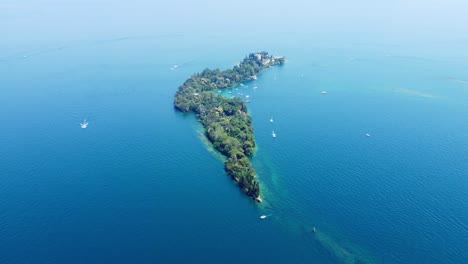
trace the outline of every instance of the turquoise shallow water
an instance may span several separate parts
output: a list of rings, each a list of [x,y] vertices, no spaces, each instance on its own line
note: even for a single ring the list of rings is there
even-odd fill
[[[416,47],[340,42],[317,42],[308,38],[296,40],[289,34],[275,41],[250,36],[234,40],[222,35],[196,39],[192,36],[146,34],[140,37],[102,37],[61,43],[6,49],[0,61],[2,95],[0,101],[2,129],[0,143],[0,263],[202,263],[404,263],[461,263],[468,258],[467,167],[468,124],[466,59],[452,51],[440,52],[444,47]],[[250,96],[249,108],[253,119],[258,149],[252,160],[262,182],[265,203],[259,206],[245,197],[224,173],[221,161],[199,137],[200,128],[193,116],[175,112],[172,106],[173,96],[178,86],[193,73],[208,67],[230,68],[249,52],[263,49],[289,58],[286,66],[271,68],[241,90]],[[86,117],[90,124],[86,130],[79,128],[79,122]],[[273,129],[279,136],[274,139],[270,136]],[[314,236],[310,231],[314,225],[318,230]],[[258,218],[263,214],[272,215],[264,220]]]

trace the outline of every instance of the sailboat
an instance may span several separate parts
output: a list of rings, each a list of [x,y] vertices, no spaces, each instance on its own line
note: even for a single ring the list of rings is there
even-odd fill
[[[272,137],[275,138],[276,138],[276,135],[274,131],[272,131]]]
[[[80,122],[80,125],[82,129],[86,129],[89,123],[86,121],[86,119],[84,119],[84,120],[81,124]]]
[[[274,122],[274,121],[272,117],[270,119],[271,124],[272,123]]]

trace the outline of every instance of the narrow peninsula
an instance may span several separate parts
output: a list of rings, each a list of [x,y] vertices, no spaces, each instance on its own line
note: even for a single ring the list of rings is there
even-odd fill
[[[244,81],[255,79],[262,70],[275,65],[282,65],[285,61],[285,57],[274,57],[265,52],[250,53],[240,64],[230,69],[222,71],[218,69],[212,70],[206,69],[201,73],[194,74],[179,87],[175,96],[174,105],[177,110],[184,112],[194,112],[204,127],[207,138],[213,144],[214,148],[227,157],[225,164],[225,169],[228,175],[234,179],[245,193],[261,203],[260,188],[255,171],[252,167],[249,157],[253,154],[255,143],[251,118],[248,114],[245,102],[238,97],[228,98],[214,93],[213,90],[233,87]]]

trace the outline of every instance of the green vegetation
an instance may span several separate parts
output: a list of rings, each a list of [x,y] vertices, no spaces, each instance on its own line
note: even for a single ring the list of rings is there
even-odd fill
[[[233,87],[243,81],[256,78],[257,74],[267,67],[284,63],[284,57],[274,57],[265,52],[251,53],[238,65],[225,71],[205,69],[201,74],[194,74],[180,86],[175,96],[174,107],[183,112],[193,112],[198,116],[205,129],[207,137],[216,149],[226,156],[225,167],[226,172],[235,180],[246,194],[260,201],[260,188],[255,171],[252,167],[248,157],[252,155],[255,147],[251,117],[248,115],[246,104],[239,98],[227,98],[213,93],[212,90]]]

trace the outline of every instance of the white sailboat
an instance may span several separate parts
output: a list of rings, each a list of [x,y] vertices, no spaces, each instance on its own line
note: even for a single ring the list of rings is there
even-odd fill
[[[273,130],[272,132],[272,137],[275,138],[276,138],[276,134]]]
[[[80,122],[80,125],[82,129],[86,129],[89,123],[86,121],[86,119],[84,119],[84,120],[81,124]]]
[[[270,119],[271,124],[272,123],[274,122],[274,121],[272,117]]]

